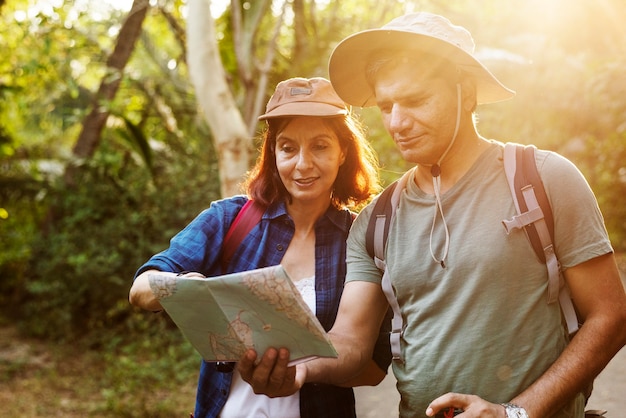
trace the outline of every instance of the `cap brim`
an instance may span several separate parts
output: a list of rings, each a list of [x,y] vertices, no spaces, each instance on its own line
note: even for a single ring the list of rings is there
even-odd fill
[[[506,87],[485,67],[473,57],[453,44],[433,37],[412,32],[386,29],[373,29],[357,33],[346,38],[337,45],[331,55],[329,62],[329,78],[337,94],[347,103],[355,106],[364,107],[377,105],[372,87],[368,83],[365,76],[366,66],[374,52],[381,50],[387,50],[395,48],[406,50],[414,50],[418,53],[428,53],[447,58],[458,65],[464,71],[470,74],[475,79],[477,87],[477,100],[478,104],[495,102],[510,99],[516,94]]]
[[[277,107],[274,109],[258,117],[258,120],[265,120],[275,118],[303,116],[328,117],[345,115],[349,112],[345,108],[341,108],[324,103],[302,102],[291,102]]]

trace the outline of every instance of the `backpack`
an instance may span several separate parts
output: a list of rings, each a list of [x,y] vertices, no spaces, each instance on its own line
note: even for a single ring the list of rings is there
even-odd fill
[[[518,214],[511,219],[501,221],[508,235],[514,228],[524,230],[539,260],[547,265],[548,273],[548,303],[560,302],[561,309],[570,335],[578,331],[579,323],[569,290],[562,276],[553,246],[554,224],[551,208],[536,166],[535,155],[535,147],[511,143],[506,143],[504,151],[504,167],[513,200]],[[400,340],[403,330],[403,321],[397,300],[385,267],[384,253],[389,229],[399,203],[400,197],[412,170],[408,170],[401,178],[390,185],[381,193],[373,209],[366,232],[366,250],[374,260],[376,265],[383,274],[381,286],[393,313],[391,321],[390,340],[393,360],[403,361],[400,346]]]

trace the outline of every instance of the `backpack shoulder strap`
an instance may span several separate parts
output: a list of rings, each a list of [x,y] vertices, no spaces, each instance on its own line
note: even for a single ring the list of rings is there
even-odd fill
[[[409,170],[399,179],[395,181],[385,188],[378,198],[371,214],[366,232],[366,249],[368,253],[376,262],[378,258],[377,265],[380,270],[384,270],[384,266],[381,268],[378,264],[384,261],[384,251],[390,226],[400,199],[401,194],[405,187],[412,170]]]
[[[375,241],[376,230],[382,228],[383,236],[387,236],[392,215],[393,217],[394,210],[391,204],[391,197],[399,181],[395,181],[383,190],[376,202],[369,221],[366,233],[366,249],[371,258],[384,257],[384,256],[375,252]],[[381,219],[382,223],[377,221],[377,219]]]
[[[230,227],[225,236],[222,248],[222,272],[225,272],[235,252],[243,240],[248,234],[253,227],[259,223],[265,210],[261,205],[250,199],[244,205],[240,210]]]
[[[529,193],[529,189],[532,189],[537,204],[541,210],[549,236],[543,238],[540,236],[539,219],[525,226],[526,232],[535,252],[541,261],[545,263],[546,259],[544,252],[545,245],[543,241],[553,241],[554,237],[554,225],[551,207],[536,165],[535,152],[535,147],[531,145],[525,146],[517,144],[510,144],[509,147],[515,147],[515,175],[513,180],[515,194],[514,199],[516,199],[520,213],[526,213],[532,209],[528,205],[535,206],[531,199],[528,203],[526,197]]]
[[[578,329],[578,321],[568,289],[564,284],[560,269],[560,264],[557,259],[553,243],[554,231],[554,222],[551,207],[540,176],[537,169],[535,155],[535,147],[511,143],[506,143],[504,151],[504,167],[512,197],[518,214],[511,219],[502,221],[507,233],[515,229],[523,229],[539,259],[546,264],[548,272],[548,304],[559,300],[570,334]]]
[[[410,169],[399,179],[386,188],[380,195],[370,217],[366,234],[366,248],[379,270],[383,272],[381,286],[393,314],[391,321],[391,329],[389,333],[389,339],[393,360],[403,362],[400,342],[404,328],[403,320],[398,302],[387,271],[384,253],[390,226],[398,206],[400,198],[412,171]]]

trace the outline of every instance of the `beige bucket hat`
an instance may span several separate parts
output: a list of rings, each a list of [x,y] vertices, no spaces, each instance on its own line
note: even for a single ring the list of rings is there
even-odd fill
[[[376,105],[373,88],[367,83],[365,69],[369,61],[376,52],[393,48],[413,50],[417,53],[428,53],[444,57],[456,64],[461,70],[472,76],[476,83],[478,104],[496,102],[512,98],[516,93],[505,86],[474,56],[475,45],[471,34],[465,28],[453,24],[445,17],[425,12],[404,15],[393,20],[381,28],[362,31],[347,37],[338,44],[331,55],[329,63],[329,73],[332,84],[339,96],[346,102],[354,106],[365,107]]]
[[[260,116],[258,120],[265,120],[275,118],[301,116],[306,116],[329,117],[349,114],[348,105],[338,96],[329,80],[321,77],[307,78],[297,77],[282,81],[277,85],[274,93],[268,102],[266,108],[266,113]]]

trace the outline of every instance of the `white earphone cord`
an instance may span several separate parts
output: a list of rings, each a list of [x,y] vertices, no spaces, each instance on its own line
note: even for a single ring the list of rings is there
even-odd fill
[[[458,82],[456,86],[457,92],[457,110],[455,130],[452,139],[447,148],[436,164],[431,167],[431,173],[433,177],[433,187],[435,195],[435,209],[433,215],[433,220],[431,228],[429,245],[431,256],[435,262],[439,264],[444,268],[446,267],[445,260],[448,254],[450,237],[448,227],[444,215],[442,206],[440,193],[441,185],[440,173],[441,173],[440,165],[443,160],[451,148],[455,141],[459,130],[461,111],[461,92],[460,85]],[[433,249],[433,238],[434,230],[438,214],[441,215],[445,233],[445,241],[442,258],[438,259],[435,255]]]

